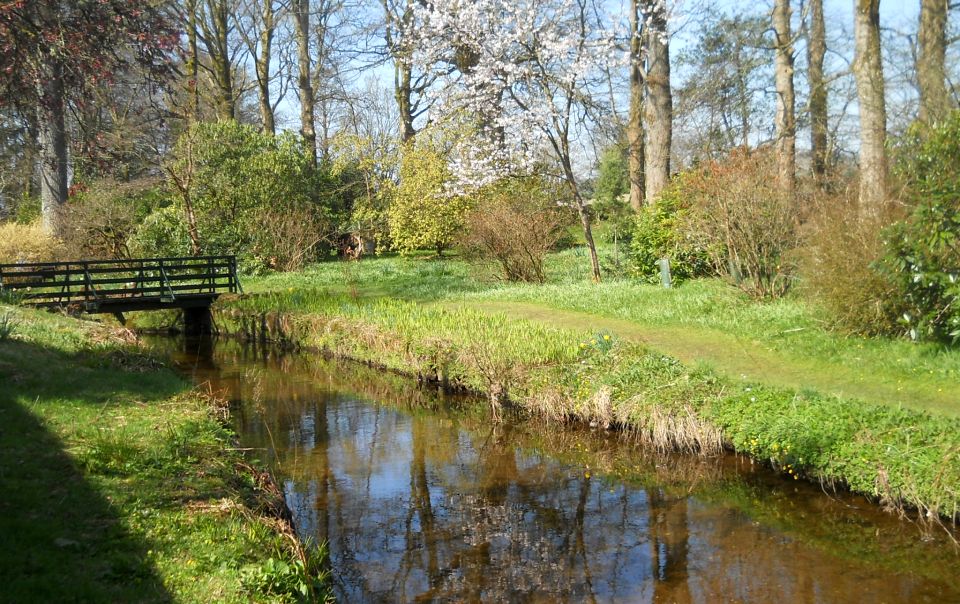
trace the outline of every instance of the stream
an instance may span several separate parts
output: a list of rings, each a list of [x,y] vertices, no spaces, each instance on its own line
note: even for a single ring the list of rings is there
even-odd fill
[[[176,368],[231,400],[234,426],[250,455],[271,470],[282,487],[302,539],[328,542],[336,595],[341,602],[831,602],[960,602],[960,555],[942,528],[925,532],[862,498],[786,477],[733,453],[709,459],[653,453],[613,433],[508,416],[503,424],[494,424],[483,401],[421,388],[412,379],[309,353],[285,353],[229,341],[154,339],[150,342],[172,358]]]

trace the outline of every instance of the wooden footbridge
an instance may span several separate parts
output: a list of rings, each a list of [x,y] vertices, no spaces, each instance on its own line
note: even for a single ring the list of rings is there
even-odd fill
[[[87,260],[46,263],[0,264],[0,292],[26,305],[91,313],[110,313],[123,322],[125,312],[183,309],[186,332],[201,333],[210,331],[210,306],[221,294],[241,292],[235,256],[203,256],[196,257],[147,258],[116,260]]]

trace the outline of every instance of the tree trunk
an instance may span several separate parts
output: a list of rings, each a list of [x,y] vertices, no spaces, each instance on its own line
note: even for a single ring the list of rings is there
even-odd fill
[[[592,233],[592,229],[588,210],[585,203],[577,189],[574,193],[579,217],[584,234],[586,243],[590,254],[591,264],[592,280],[596,283],[601,282],[601,272],[595,242]]]
[[[918,34],[918,43],[919,49],[916,66],[920,97],[919,122],[930,124],[946,119],[951,107],[950,99],[946,84],[946,71],[945,67],[948,0],[921,0],[921,10]]]
[[[810,27],[807,47],[808,55],[808,80],[810,92],[809,104],[811,131],[812,170],[814,179],[818,187],[824,188],[826,183],[827,165],[828,109],[827,91],[824,79],[823,65],[826,52],[826,39],[823,9],[823,0],[810,0]]]
[[[666,14],[666,8],[662,2],[655,0],[647,3],[649,19],[647,35],[648,47],[646,86],[647,90],[646,111],[647,145],[645,156],[645,196],[648,204],[654,204],[662,191],[669,184],[670,174],[670,160],[672,137],[672,97],[670,83],[670,61]]]
[[[639,211],[644,203],[644,154],[643,91],[644,81],[642,71],[642,52],[640,0],[631,0],[630,15],[630,29],[631,33],[630,54],[630,97],[629,118],[627,133],[629,153],[628,174],[630,185],[630,204],[634,211]]]
[[[63,226],[62,221],[63,209],[68,197],[68,153],[65,123],[65,95],[62,77],[62,67],[56,58],[48,56],[44,79],[40,84],[38,109],[37,113],[40,150],[40,175],[42,222],[44,230],[53,235],[61,235]]]
[[[295,0],[295,11],[296,31],[298,46],[298,84],[301,109],[301,132],[304,142],[305,150],[313,167],[317,166],[317,148],[315,126],[314,92],[311,77],[310,40],[310,0]]]
[[[225,0],[208,0],[208,6],[210,13],[210,29],[205,28],[204,35],[209,57],[213,67],[214,77],[219,91],[218,110],[218,117],[225,120],[235,120],[235,94],[229,44],[230,18],[230,8]]]
[[[412,92],[411,88],[412,74],[412,67],[404,60],[396,59],[395,90],[395,97],[397,102],[400,121],[400,136],[402,142],[407,142],[413,139],[416,133],[414,126],[414,119],[412,111]]]
[[[270,68],[272,52],[272,46],[275,29],[274,19],[273,0],[262,0],[263,4],[261,16],[260,51],[259,56],[255,61],[255,66],[258,88],[259,106],[264,133],[275,134],[275,118],[270,96]]]
[[[189,104],[189,115],[190,121],[198,121],[200,114],[199,69],[198,31],[197,18],[197,0],[188,0],[186,6],[187,14],[187,30],[189,58],[187,67],[189,75],[188,92],[190,97]]]
[[[776,38],[775,65],[775,85],[777,94],[776,115],[776,141],[779,184],[787,195],[793,197],[796,189],[796,141],[794,76],[794,63],[790,16],[790,0],[775,0],[772,16],[772,20]]]
[[[886,135],[886,117],[879,21],[879,0],[855,0],[854,15],[855,56],[853,67],[858,92],[860,131],[860,161],[859,210],[862,217],[876,217],[887,203],[887,160],[885,147]]]

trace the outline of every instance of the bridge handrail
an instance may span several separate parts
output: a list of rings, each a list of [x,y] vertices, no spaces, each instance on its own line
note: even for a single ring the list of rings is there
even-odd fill
[[[227,292],[242,292],[237,272],[236,256],[231,255],[120,259],[116,260],[87,260],[32,263],[0,264],[0,292],[12,292],[28,304],[39,306],[60,306],[81,303],[89,307],[95,307],[106,301],[137,299],[175,300],[178,296],[201,295],[215,296]]]

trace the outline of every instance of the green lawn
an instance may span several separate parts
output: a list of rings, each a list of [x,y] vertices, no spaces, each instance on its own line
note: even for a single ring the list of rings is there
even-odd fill
[[[95,322],[0,306],[0,317],[9,316],[15,325],[13,336],[0,341],[0,555],[0,582],[4,601],[85,602],[235,602],[291,600],[299,576],[293,570],[299,555],[269,510],[272,501],[256,487],[256,478],[232,448],[232,434],[214,417],[210,400],[192,391],[184,381],[116,333]]]

